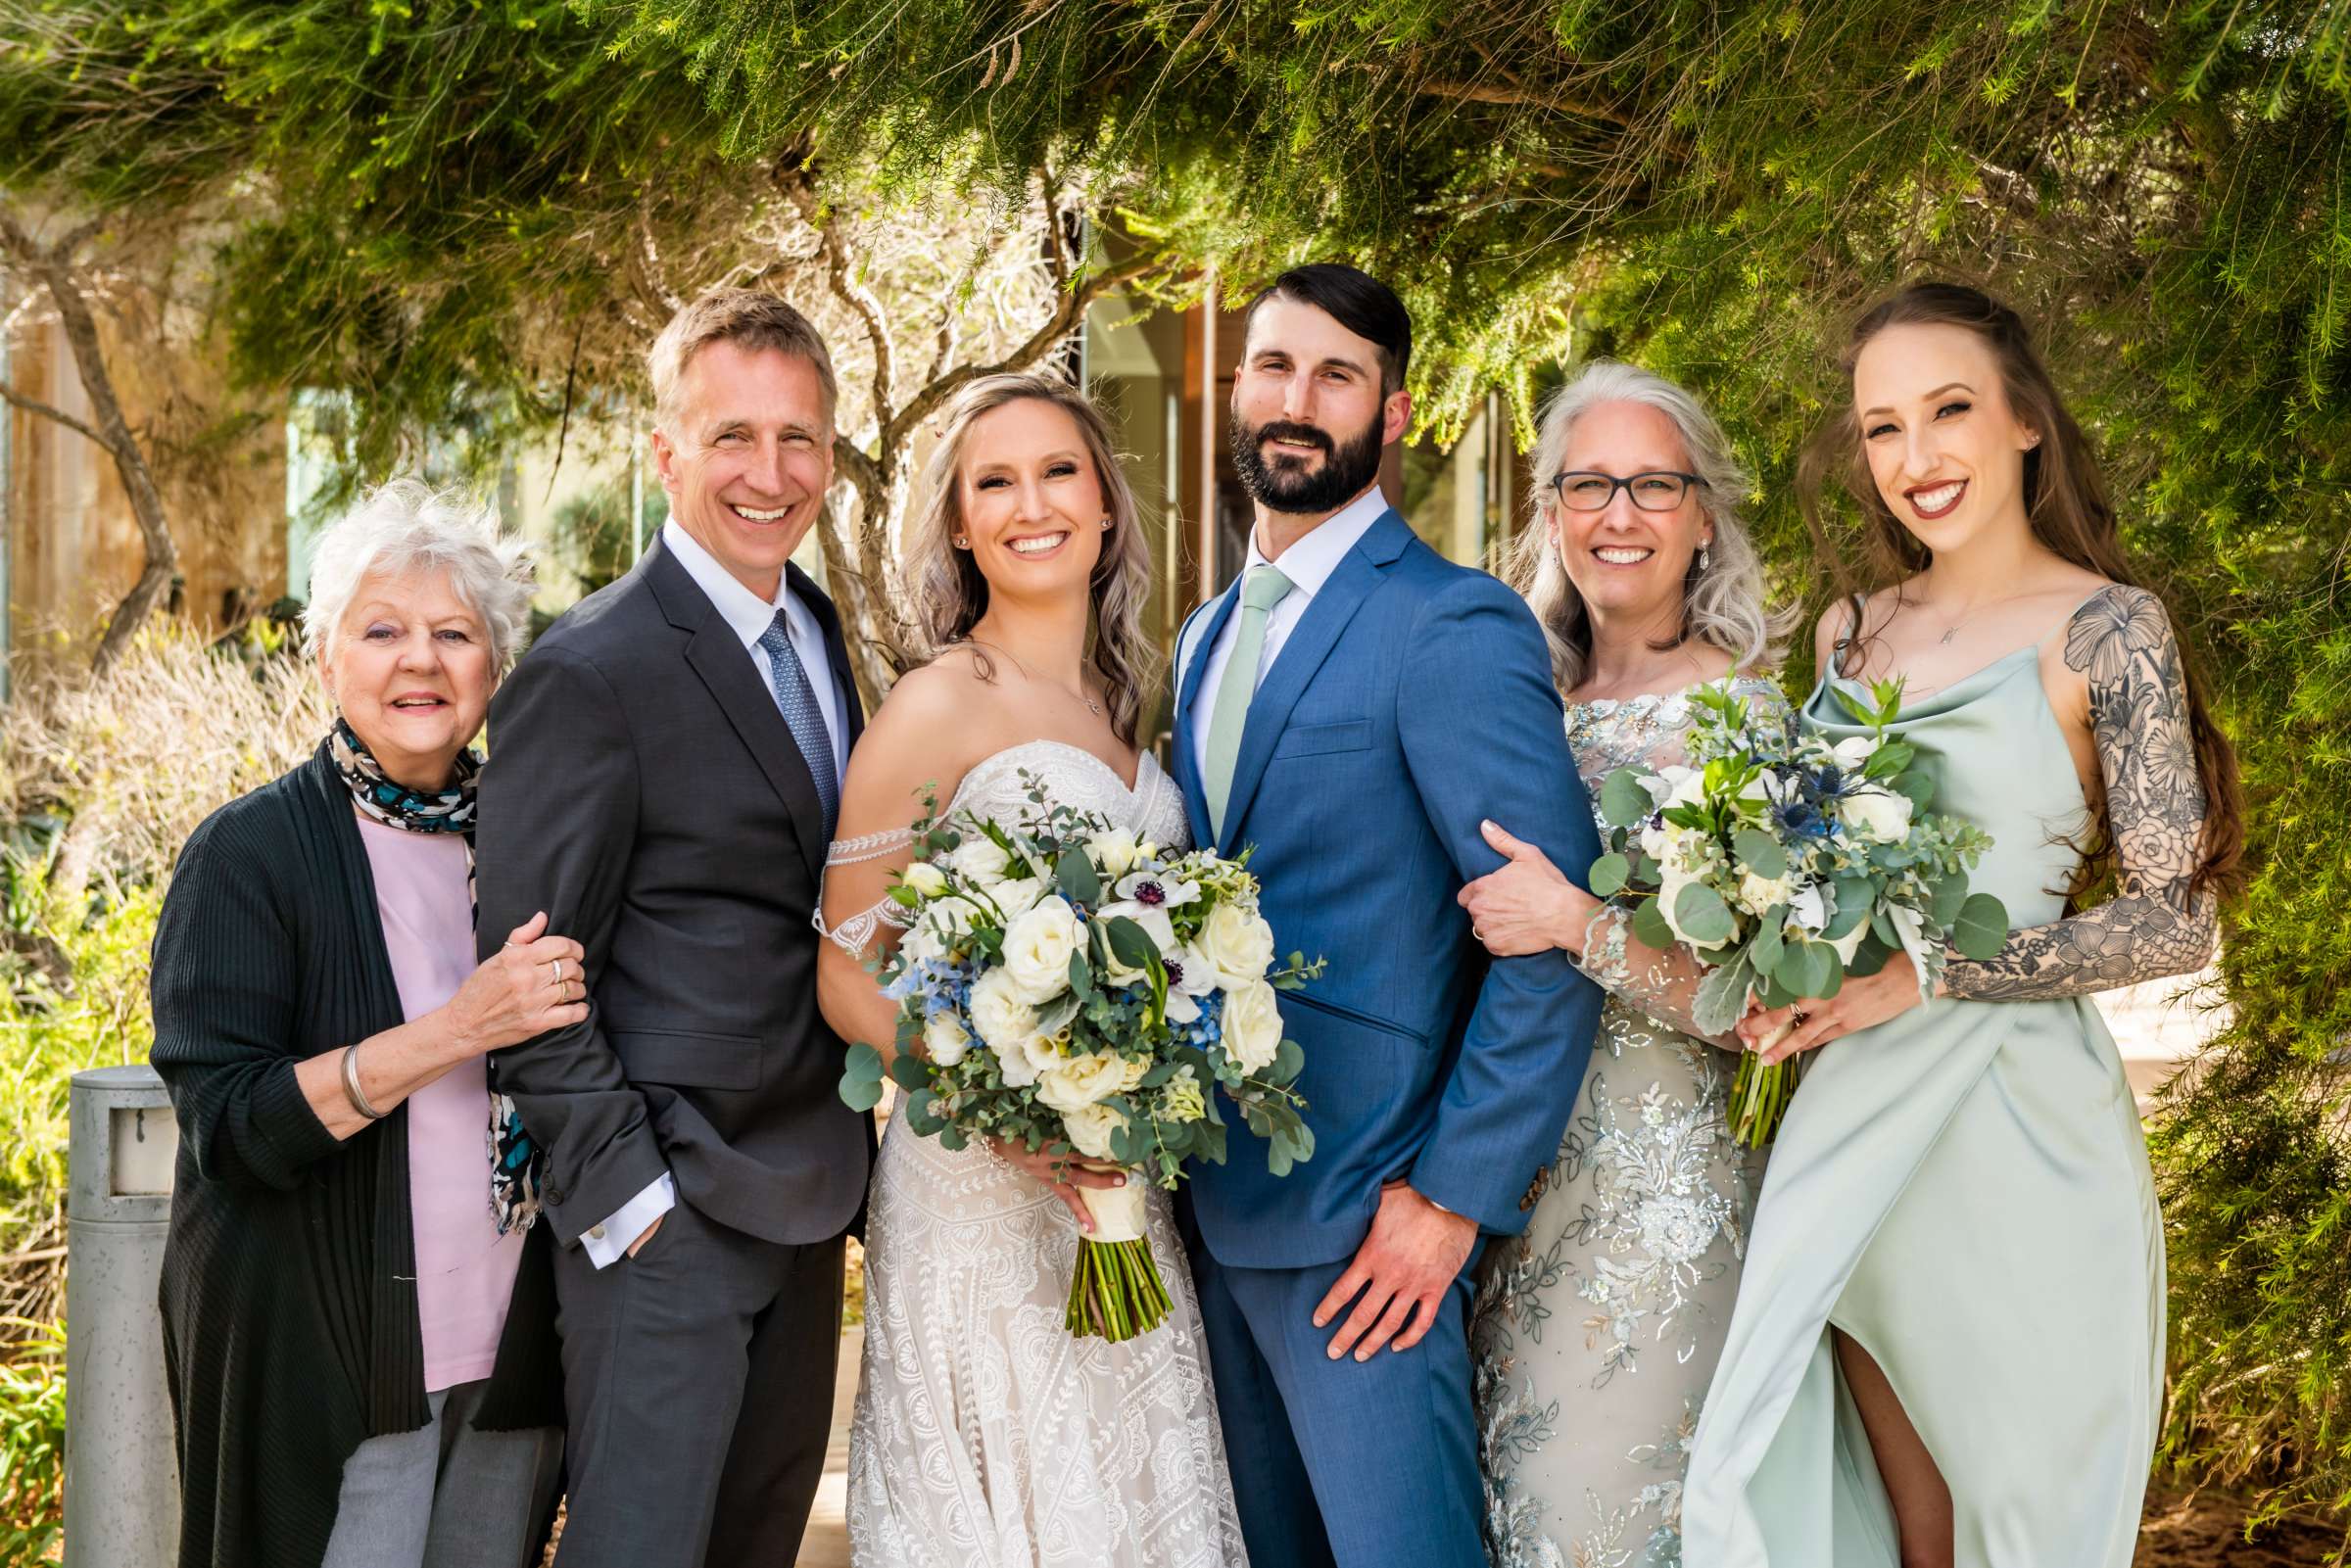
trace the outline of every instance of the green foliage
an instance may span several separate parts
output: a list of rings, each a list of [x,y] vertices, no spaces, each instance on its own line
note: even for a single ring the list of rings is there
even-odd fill
[[[106,203],[237,202],[222,261],[223,297],[248,376],[355,394],[354,458],[380,468],[413,428],[468,428],[486,449],[557,420],[572,370],[617,387],[662,304],[649,258],[694,242],[716,276],[755,193],[812,159],[875,170],[880,187],[1005,187],[1042,165],[1100,171],[1128,236],[1216,266],[1228,294],[1303,256],[1355,257],[1402,285],[1420,324],[1414,379],[1424,425],[1443,434],[1487,385],[1509,388],[1521,420],[1559,360],[1612,353],[1698,388],[1735,434],[1757,483],[1748,510],[1778,582],[1817,611],[1825,594],[1792,499],[1796,451],[1835,403],[1842,323],[1873,294],[1924,272],[1986,280],[2038,320],[2067,398],[2103,451],[2132,549],[2203,658],[2249,784],[2252,885],[2232,907],[2222,970],[2236,1011],[2219,1050],[2174,1090],[2154,1142],[2170,1216],[2176,1374],[2166,1452],[2191,1473],[2277,1483],[2271,1502],[2351,1502],[2351,1282],[2343,1053],[2351,1040],[2351,435],[2345,336],[2351,317],[2351,12],[2338,5],[2053,6],[2042,0],[1770,4],[1364,0],[1352,7],[1185,0],[963,0],[918,8],[829,7],[791,0],[419,0],[356,17],[321,0],[19,0],[16,47],[0,51],[0,183]]]
[[[62,1502],[66,1422],[65,1333],[63,1326],[8,1319],[1,1326],[29,1336],[15,1348],[15,1358],[0,1364],[0,1562],[28,1564],[46,1561],[62,1538]]]

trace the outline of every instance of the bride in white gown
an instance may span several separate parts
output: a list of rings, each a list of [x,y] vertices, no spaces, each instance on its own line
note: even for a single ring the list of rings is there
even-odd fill
[[[1114,1172],[996,1144],[951,1151],[893,1122],[882,1141],[866,1223],[866,1341],[850,1442],[846,1514],[858,1568],[1223,1568],[1245,1562],[1192,1286],[1164,1192],[1149,1196],[1149,1239],[1175,1305],[1164,1325],[1125,1344],[1070,1337],[1062,1324],[1084,1209],[1077,1187],[1114,1184]],[[929,792],[984,817],[1016,815],[1035,790],[1169,847],[1186,838],[1180,793],[1134,740],[1148,689],[1140,619],[1149,574],[1137,514],[1099,413],[1073,389],[1038,376],[975,381],[950,409],[928,477],[931,498],[913,538],[914,588],[936,658],[899,680],[852,756],[823,899],[830,939],[819,970],[823,1012],[840,1035],[889,1050],[896,1014],[864,966],[897,937],[886,889],[909,858],[909,829]]]

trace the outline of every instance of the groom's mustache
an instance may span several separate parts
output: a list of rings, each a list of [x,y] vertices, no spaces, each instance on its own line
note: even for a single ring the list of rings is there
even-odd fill
[[[1330,435],[1318,427],[1303,423],[1278,421],[1260,426],[1255,435],[1255,444],[1261,451],[1269,442],[1279,440],[1308,443],[1318,448],[1326,459],[1335,457],[1336,444]]]

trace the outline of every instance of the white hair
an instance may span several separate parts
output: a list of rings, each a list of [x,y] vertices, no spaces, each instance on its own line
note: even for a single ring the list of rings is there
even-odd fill
[[[1568,577],[1546,525],[1558,499],[1550,479],[1560,469],[1576,422],[1591,409],[1610,403],[1633,403],[1657,409],[1674,424],[1690,470],[1703,481],[1698,499],[1713,530],[1703,568],[1694,556],[1686,582],[1682,635],[1731,653],[1735,670],[1775,662],[1797,607],[1770,609],[1762,567],[1738,512],[1751,482],[1721,427],[1691,393],[1663,377],[1617,360],[1592,361],[1551,400],[1544,412],[1532,456],[1534,491],[1531,521],[1512,550],[1506,576],[1535,611],[1550,645],[1556,680],[1563,692],[1580,685],[1589,661],[1591,634],[1584,602]]]
[[[535,587],[527,543],[502,533],[496,510],[456,491],[437,492],[415,479],[397,479],[368,494],[322,534],[313,556],[304,625],[305,640],[314,655],[325,653],[361,584],[372,575],[436,569],[447,573],[454,593],[484,621],[495,667],[503,670],[519,650]]]

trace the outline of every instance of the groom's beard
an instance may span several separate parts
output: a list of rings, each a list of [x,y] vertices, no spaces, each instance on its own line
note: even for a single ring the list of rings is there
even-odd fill
[[[1289,514],[1332,513],[1366,490],[1377,476],[1382,451],[1382,418],[1376,417],[1361,434],[1341,447],[1321,428],[1300,422],[1274,421],[1251,429],[1235,421],[1231,427],[1231,453],[1240,481],[1253,499],[1272,511]],[[1319,447],[1324,459],[1311,469],[1306,458],[1284,454],[1268,457],[1264,444],[1272,439],[1295,440]]]

